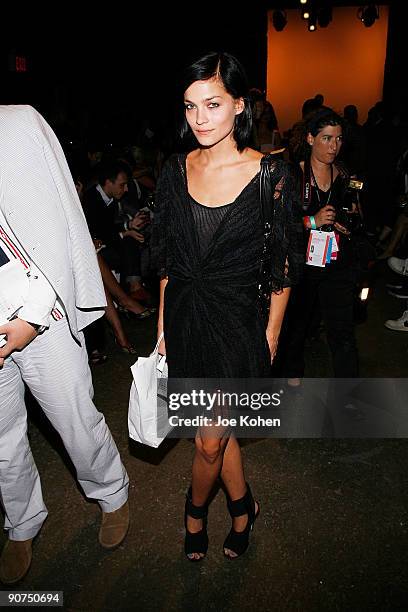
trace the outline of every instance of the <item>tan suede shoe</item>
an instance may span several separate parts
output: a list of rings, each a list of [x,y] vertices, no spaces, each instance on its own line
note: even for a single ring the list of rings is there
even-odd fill
[[[0,580],[5,584],[14,584],[23,578],[30,568],[32,557],[32,538],[24,541],[20,541],[8,540],[3,548],[0,560]]]
[[[102,512],[102,522],[99,533],[99,541],[102,547],[109,549],[115,548],[121,544],[126,537],[129,527],[129,506],[127,501],[123,506],[114,512]]]

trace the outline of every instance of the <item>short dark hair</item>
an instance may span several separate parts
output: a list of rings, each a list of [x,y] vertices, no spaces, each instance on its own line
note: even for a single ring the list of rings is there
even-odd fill
[[[332,109],[325,107],[308,116],[305,121],[305,125],[304,129],[305,137],[309,132],[315,137],[324,127],[329,126],[339,126],[344,130],[344,121],[342,117]]]
[[[343,137],[345,131],[344,122],[341,116],[333,110],[328,107],[324,107],[316,111],[308,114],[301,123],[297,124],[292,137],[291,142],[292,157],[296,161],[304,160],[309,158],[311,151],[311,147],[306,144],[306,137],[310,132],[314,138],[325,126],[341,126],[343,133]]]
[[[302,119],[306,118],[309,114],[316,112],[321,107],[315,98],[305,100],[302,106]]]
[[[193,82],[200,80],[208,80],[214,77],[219,78],[227,92],[235,99],[243,98],[244,102],[244,109],[240,114],[236,115],[233,136],[239,151],[243,150],[250,144],[252,137],[252,112],[249,97],[249,90],[247,78],[244,68],[238,60],[231,54],[222,52],[210,52],[197,60],[187,67],[183,76],[182,85],[182,93],[184,93]],[[181,123],[179,134],[180,138],[183,143],[191,142],[192,133],[184,115]]]
[[[117,179],[118,175],[122,172],[126,174],[128,178],[131,176],[130,166],[126,163],[118,160],[111,160],[102,162],[98,165],[97,174],[97,178],[100,185],[103,186],[108,179],[113,182]]]

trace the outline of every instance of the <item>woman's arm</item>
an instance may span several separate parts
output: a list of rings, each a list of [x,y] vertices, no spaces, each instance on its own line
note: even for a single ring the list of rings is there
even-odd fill
[[[276,355],[279,337],[284,317],[290,294],[291,288],[286,286],[279,294],[273,293],[271,296],[270,309],[268,322],[266,330],[266,335],[271,355],[271,361],[272,363]]]
[[[164,310],[164,301],[165,289],[168,281],[166,277],[160,280],[160,294],[159,313],[158,317],[157,338],[158,338],[164,330],[164,322],[163,318]],[[166,355],[165,341],[164,336],[160,344],[158,350],[159,354]]]
[[[275,359],[280,332],[290,295],[291,287],[299,282],[303,269],[305,257],[304,247],[302,209],[299,196],[299,190],[293,168],[284,162],[274,162],[272,168],[275,172],[275,176],[279,177],[274,195],[274,222],[272,228],[272,252],[271,271],[272,289],[268,322],[266,330],[266,335],[271,355],[271,362]]]

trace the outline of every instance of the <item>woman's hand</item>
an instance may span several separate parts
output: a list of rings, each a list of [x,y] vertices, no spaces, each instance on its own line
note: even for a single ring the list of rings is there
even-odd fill
[[[318,213],[314,215],[316,225],[318,228],[324,225],[330,225],[334,222],[336,215],[334,207],[331,205],[327,205],[320,209]]]
[[[278,344],[279,337],[279,333],[274,332],[274,331],[267,328],[266,332],[266,336],[268,344],[271,357],[271,365],[276,355]]]
[[[285,312],[291,291],[290,287],[286,287],[277,293],[272,293],[271,298],[269,317],[266,329],[266,336],[269,348],[272,364],[276,354],[278,345],[278,341],[284,317]]]
[[[94,237],[93,242],[96,252],[97,253],[105,246],[103,243],[103,241],[99,239],[95,239]]]
[[[158,347],[158,353],[162,355],[166,355],[166,349],[164,335]],[[161,332],[158,331],[157,340],[159,337]]]
[[[344,226],[337,222],[334,223],[334,228],[341,233],[345,234],[346,235],[350,235],[350,231]]]

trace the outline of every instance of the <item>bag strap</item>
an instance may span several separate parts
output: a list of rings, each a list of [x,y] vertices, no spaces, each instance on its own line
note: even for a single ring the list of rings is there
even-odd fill
[[[158,348],[164,336],[164,332],[161,332],[161,333],[158,339],[154,349],[153,350],[151,354],[152,355],[154,355],[158,353]]]
[[[270,233],[272,228],[273,220],[273,204],[272,183],[271,178],[270,165],[272,158],[272,154],[266,154],[261,160],[260,183],[260,194],[261,216],[264,229],[264,233]]]
[[[311,171],[311,167],[310,158],[304,161],[303,177],[302,192],[302,200],[303,210],[307,210],[311,202],[311,178],[312,180]]]

